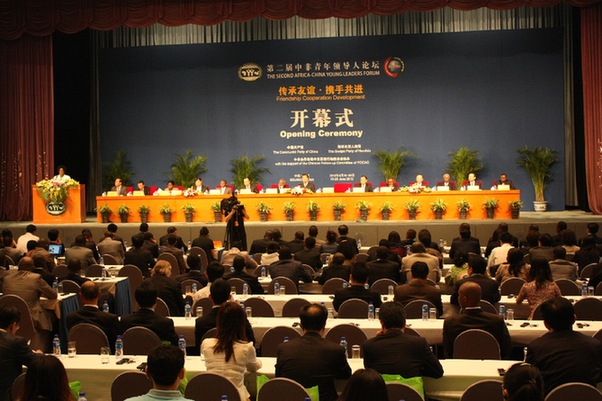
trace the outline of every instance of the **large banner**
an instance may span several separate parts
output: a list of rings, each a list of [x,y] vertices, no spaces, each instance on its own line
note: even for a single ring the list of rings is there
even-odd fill
[[[551,209],[564,209],[563,144],[563,81],[562,36],[559,30],[533,30],[276,41],[211,45],[184,45],[103,50],[100,71],[102,160],[111,160],[118,148],[125,148],[135,170],[135,179],[144,179],[147,184],[164,187],[171,162],[188,149],[209,156],[203,183],[214,186],[222,179],[232,180],[230,160],[243,155],[264,155],[271,174],[264,175],[264,187],[284,178],[290,185],[300,182],[302,173],[309,173],[317,187],[331,187],[338,182],[358,182],[361,174],[377,185],[385,179],[377,173],[374,151],[404,148],[415,154],[397,180],[405,186],[420,172],[432,187],[445,171],[450,152],[464,146],[478,151],[486,166],[478,175],[488,189],[503,171],[518,186],[529,209],[534,196],[529,178],[516,165],[516,150],[524,145],[549,147],[557,150],[561,161],[555,165],[547,196]]]

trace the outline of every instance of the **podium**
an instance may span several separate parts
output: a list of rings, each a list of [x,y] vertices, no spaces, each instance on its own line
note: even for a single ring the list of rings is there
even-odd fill
[[[81,223],[85,222],[86,218],[85,185],[80,183],[78,187],[69,189],[69,195],[65,203],[65,210],[62,214],[55,215],[48,213],[46,209],[46,205],[41,198],[34,184],[32,187],[33,213],[33,224],[64,224]]]

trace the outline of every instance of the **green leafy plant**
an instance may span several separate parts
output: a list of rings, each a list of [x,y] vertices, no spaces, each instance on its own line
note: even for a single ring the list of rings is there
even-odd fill
[[[190,213],[194,214],[196,209],[196,207],[190,203],[187,203],[181,207],[184,212],[186,213]]]
[[[104,173],[104,188],[111,188],[114,184],[116,178],[121,178],[124,186],[132,185],[131,178],[134,173],[131,163],[127,158],[127,153],[125,149],[118,149],[112,162],[105,162],[103,167]]]
[[[332,204],[333,210],[337,210],[341,211],[345,210],[346,206],[342,201],[337,201]]]
[[[207,161],[207,156],[201,155],[194,156],[191,150],[189,148],[185,154],[176,154],[174,163],[170,167],[170,172],[168,175],[169,179],[173,180],[176,184],[187,188],[193,185],[196,178],[208,170],[205,166]]]
[[[498,207],[499,206],[499,202],[498,199],[494,198],[487,198],[483,203],[483,208],[488,209],[494,209]]]
[[[307,204],[307,211],[312,212],[316,212],[320,210],[320,208],[317,202],[310,200]]]
[[[269,214],[271,212],[272,208],[272,207],[263,202],[260,202],[260,203],[256,205],[256,209],[259,211],[257,212]]]
[[[545,202],[544,190],[551,177],[550,171],[552,166],[558,161],[557,155],[557,151],[543,147],[530,147],[526,146],[517,150],[518,155],[517,162],[518,166],[524,169],[531,179],[534,187],[535,195],[535,201],[540,202]]]
[[[456,203],[458,211],[463,212],[467,212],[470,210],[471,206],[469,202],[465,199],[464,198],[457,202]]]
[[[105,204],[98,207],[97,210],[100,214],[108,214],[112,213],[112,211],[108,205],[106,204]]]
[[[364,200],[359,200],[356,205],[356,208],[359,210],[370,210],[372,206],[372,203],[369,202]]]
[[[478,151],[469,149],[465,147],[460,147],[458,150],[449,154],[451,158],[448,164],[448,173],[458,181],[459,185],[465,180],[467,179],[469,173],[471,172],[475,173],[483,169],[484,165],[478,156]]]
[[[210,207],[211,207],[212,211],[217,212],[221,212],[221,205],[219,201],[216,201],[212,203]]]
[[[393,210],[393,206],[392,203],[387,201],[388,202],[384,202],[380,207],[380,211],[383,212],[389,212]]]
[[[285,212],[289,212],[294,210],[295,208],[295,203],[293,202],[284,202],[283,207],[283,209]]]
[[[40,195],[41,199],[46,203],[52,202],[57,203],[63,203],[68,197],[68,192],[70,188],[76,188],[79,184],[76,180],[70,179],[63,183],[57,182],[50,180],[46,179],[40,181],[35,184],[37,190]]]
[[[444,211],[447,209],[447,205],[440,197],[430,204],[431,206],[431,210],[436,211]]]
[[[381,173],[385,181],[389,178],[397,179],[402,168],[406,165],[409,158],[415,156],[412,152],[403,149],[405,148],[401,147],[395,151],[383,150],[377,150],[372,154],[378,159],[377,168],[378,172]]]
[[[420,208],[420,204],[418,200],[414,199],[411,199],[406,202],[405,203],[405,209],[411,212],[415,212],[419,210]]]
[[[138,212],[141,213],[149,213],[150,211],[150,207],[144,204],[141,204],[138,208]]]
[[[261,181],[264,173],[271,173],[269,169],[264,167],[260,167],[260,164],[264,162],[265,158],[264,156],[255,156],[251,157],[244,155],[231,161],[233,177],[233,182],[236,188],[243,186],[243,180],[248,177],[252,184],[255,184]]]
[[[166,204],[163,204],[159,210],[159,211],[161,214],[165,214],[172,213],[172,210],[169,204],[168,203],[164,203]]]
[[[127,205],[123,204],[121,204],[116,210],[117,213],[121,215],[122,214],[128,214],[130,213],[130,209]]]
[[[524,206],[523,202],[519,200],[514,200],[516,201],[510,201],[509,203],[509,207],[512,209],[519,209],[523,207]]]

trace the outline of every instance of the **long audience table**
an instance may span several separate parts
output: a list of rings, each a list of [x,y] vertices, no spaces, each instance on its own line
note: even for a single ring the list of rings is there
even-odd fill
[[[239,195],[238,198],[245,207],[251,221],[260,221],[259,213],[255,207],[260,201],[273,208],[269,216],[269,220],[285,221],[284,203],[293,201],[296,205],[295,220],[302,221],[309,221],[310,217],[306,209],[307,203],[311,200],[316,202],[320,207],[317,220],[334,221],[332,205],[336,202],[343,202],[346,206],[346,210],[340,218],[345,221],[354,221],[361,217],[355,206],[361,199],[372,203],[372,208],[369,212],[368,220],[380,220],[379,208],[385,202],[392,202],[393,210],[390,215],[390,220],[408,220],[408,214],[403,205],[410,199],[418,201],[421,206],[415,219],[422,220],[435,219],[434,213],[430,208],[430,204],[440,198],[448,205],[448,210],[443,215],[443,219],[459,219],[459,213],[454,205],[462,199],[469,201],[472,207],[468,214],[467,219],[483,219],[487,218],[486,211],[481,206],[486,199],[495,198],[499,200],[499,206],[495,213],[495,219],[511,219],[511,212],[508,202],[520,200],[520,190],[502,191],[483,190],[479,191],[455,191],[412,193],[404,192],[384,193],[317,193],[298,196],[287,194],[257,194]],[[113,211],[108,219],[118,221],[116,209],[123,204],[127,205],[131,211],[127,222],[141,222],[137,210],[143,204],[150,208],[148,223],[163,222],[163,217],[158,210],[167,203],[172,209],[172,222],[185,222],[185,217],[181,207],[189,202],[196,207],[193,222],[215,221],[211,205],[222,200],[225,195],[203,195],[191,197],[178,196],[96,196],[96,208],[106,204]],[[98,222],[102,222],[101,214],[97,214]]]
[[[425,378],[425,391],[427,396],[441,400],[458,400],[465,389],[474,382],[486,379],[502,380],[498,373],[499,368],[507,369],[518,361],[496,360],[475,361],[471,360],[440,360],[444,370],[444,377],[437,379]],[[87,398],[97,401],[110,401],[110,393],[111,385],[116,376],[125,371],[135,370],[139,364],[146,361],[146,356],[128,356],[136,363],[117,365],[115,358],[111,357],[108,364],[101,364],[99,355],[78,355],[72,358],[63,355],[61,359],[67,371],[69,380],[81,382],[81,390],[86,392]],[[205,365],[200,356],[187,356],[185,366],[188,378],[192,378],[199,373],[206,371]],[[276,358],[259,358],[264,366],[257,372],[272,378],[275,374],[275,366]],[[363,359],[349,359],[349,363],[353,371],[363,368]],[[256,375],[250,373],[245,381],[251,393],[254,393],[254,387]],[[336,384],[339,391],[345,386],[347,380],[341,380]]]

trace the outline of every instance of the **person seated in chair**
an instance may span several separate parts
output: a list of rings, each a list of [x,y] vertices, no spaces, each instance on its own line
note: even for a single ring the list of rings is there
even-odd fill
[[[350,286],[346,288],[342,288],[337,290],[334,295],[333,304],[334,309],[338,311],[341,304],[347,300],[354,298],[360,299],[373,304],[375,308],[379,308],[381,304],[381,295],[377,292],[370,290],[364,287],[368,280],[369,268],[363,263],[355,263],[351,268],[351,273],[349,278]]]

